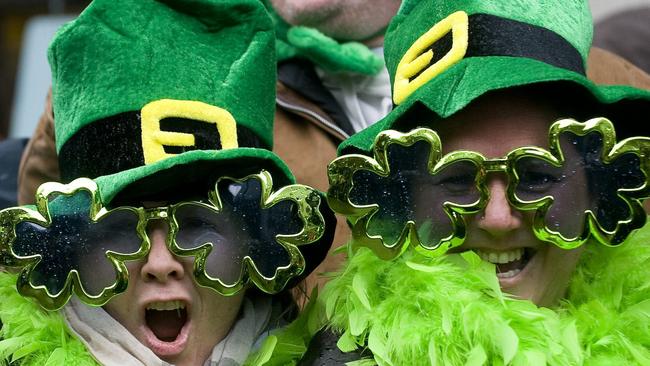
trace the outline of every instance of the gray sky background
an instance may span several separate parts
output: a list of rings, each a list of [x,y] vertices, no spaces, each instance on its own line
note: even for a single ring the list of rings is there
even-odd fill
[[[594,21],[596,22],[611,14],[631,8],[639,7],[644,6],[650,6],[650,0],[589,0],[591,7],[593,15]]]

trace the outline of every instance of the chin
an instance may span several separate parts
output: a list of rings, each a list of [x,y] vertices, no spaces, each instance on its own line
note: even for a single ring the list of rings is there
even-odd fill
[[[529,246],[522,246],[507,250],[473,249],[483,260],[494,264],[501,290],[518,298],[529,300],[539,306],[550,307],[556,305],[561,298],[565,295],[570,279],[577,264],[582,248],[571,250],[565,250],[549,244]]]
[[[295,25],[301,25],[312,26],[332,16],[332,12],[335,12],[340,7],[338,0],[272,0],[273,7],[282,18],[289,23]]]

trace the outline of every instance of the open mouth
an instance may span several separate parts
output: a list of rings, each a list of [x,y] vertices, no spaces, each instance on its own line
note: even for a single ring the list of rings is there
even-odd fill
[[[495,264],[498,278],[503,279],[511,278],[516,276],[524,269],[536,252],[533,248],[519,248],[513,250],[496,252],[477,249],[474,250],[482,260]]]
[[[145,320],[147,326],[159,341],[166,342],[173,342],[177,340],[188,320],[186,305],[183,301],[164,301],[162,302],[154,302],[147,305],[145,311]]]

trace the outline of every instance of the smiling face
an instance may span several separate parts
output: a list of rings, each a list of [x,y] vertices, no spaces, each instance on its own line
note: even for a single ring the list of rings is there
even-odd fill
[[[271,0],[274,9],[289,24],[315,28],[327,35],[339,40],[365,41],[369,46],[379,46],[383,40],[383,31],[399,8],[402,0],[375,0],[371,1],[365,0]]]
[[[103,308],[120,323],[144,345],[151,349],[159,358],[176,365],[201,365],[210,355],[215,345],[227,335],[239,312],[243,299],[243,292],[231,297],[224,297],[212,290],[198,286],[192,278],[193,258],[176,258],[167,250],[166,241],[168,229],[167,224],[158,220],[149,222],[148,233],[151,243],[151,250],[146,259],[142,261],[128,263],[129,277],[129,285],[126,291],[113,299]]]
[[[512,207],[507,200],[507,178],[504,173],[489,173],[487,179],[490,199],[484,210],[468,219],[467,238],[460,250],[474,250],[480,257],[497,265],[497,274],[502,288],[505,292],[530,300],[541,306],[551,306],[564,296],[570,278],[583,249],[565,250],[541,241],[535,236],[532,228],[533,212],[521,212]],[[444,151],[465,150],[477,151],[489,158],[501,158],[514,149],[523,146],[536,146],[548,148],[548,129],[551,123],[563,116],[548,100],[516,90],[491,94],[480,98],[457,114],[433,126],[440,135]],[[561,201],[567,197],[555,197]],[[586,189],[580,189],[583,194]]]

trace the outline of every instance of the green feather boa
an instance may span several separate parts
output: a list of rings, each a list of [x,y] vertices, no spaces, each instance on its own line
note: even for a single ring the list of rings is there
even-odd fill
[[[80,365],[96,366],[97,363],[82,344],[69,330],[59,312],[46,312],[36,304],[22,297],[16,290],[16,275],[0,271],[0,316],[3,326],[0,330],[0,364],[16,362],[21,365]]]
[[[338,344],[343,351],[351,351],[359,347],[369,347],[375,360],[362,360],[357,364],[409,365],[650,365],[650,245],[650,223],[618,247],[590,246],[584,254],[572,280],[567,299],[554,310],[537,307],[529,301],[512,299],[501,292],[493,267],[470,252],[433,259],[408,254],[393,262],[382,261],[367,250],[359,250],[350,260],[341,274],[328,283],[323,294],[290,326],[267,339],[259,352],[248,360],[247,365],[281,365],[296,364],[306,350],[311,336],[325,325],[342,334]],[[15,275],[0,272],[0,319],[5,323],[0,333],[0,360],[17,360],[25,365],[56,365],[60,364],[95,365],[94,361],[81,343],[68,330],[59,313],[47,313],[15,292]]]
[[[567,297],[556,309],[540,308],[528,301],[514,299],[501,292],[493,265],[482,261],[472,252],[432,259],[408,253],[398,260],[391,262],[382,261],[368,250],[362,249],[352,256],[342,273],[329,282],[313,310],[301,316],[300,322],[312,324],[307,328],[286,330],[270,338],[258,358],[265,365],[296,364],[298,350],[305,351],[310,337],[319,328],[312,323],[317,321],[341,334],[338,345],[344,352],[367,346],[372,352],[374,360],[362,360],[355,364],[409,365],[650,365],[650,245],[650,223],[629,238],[625,245],[615,248],[593,245],[586,250],[573,277]],[[283,346],[274,348],[271,343]]]

